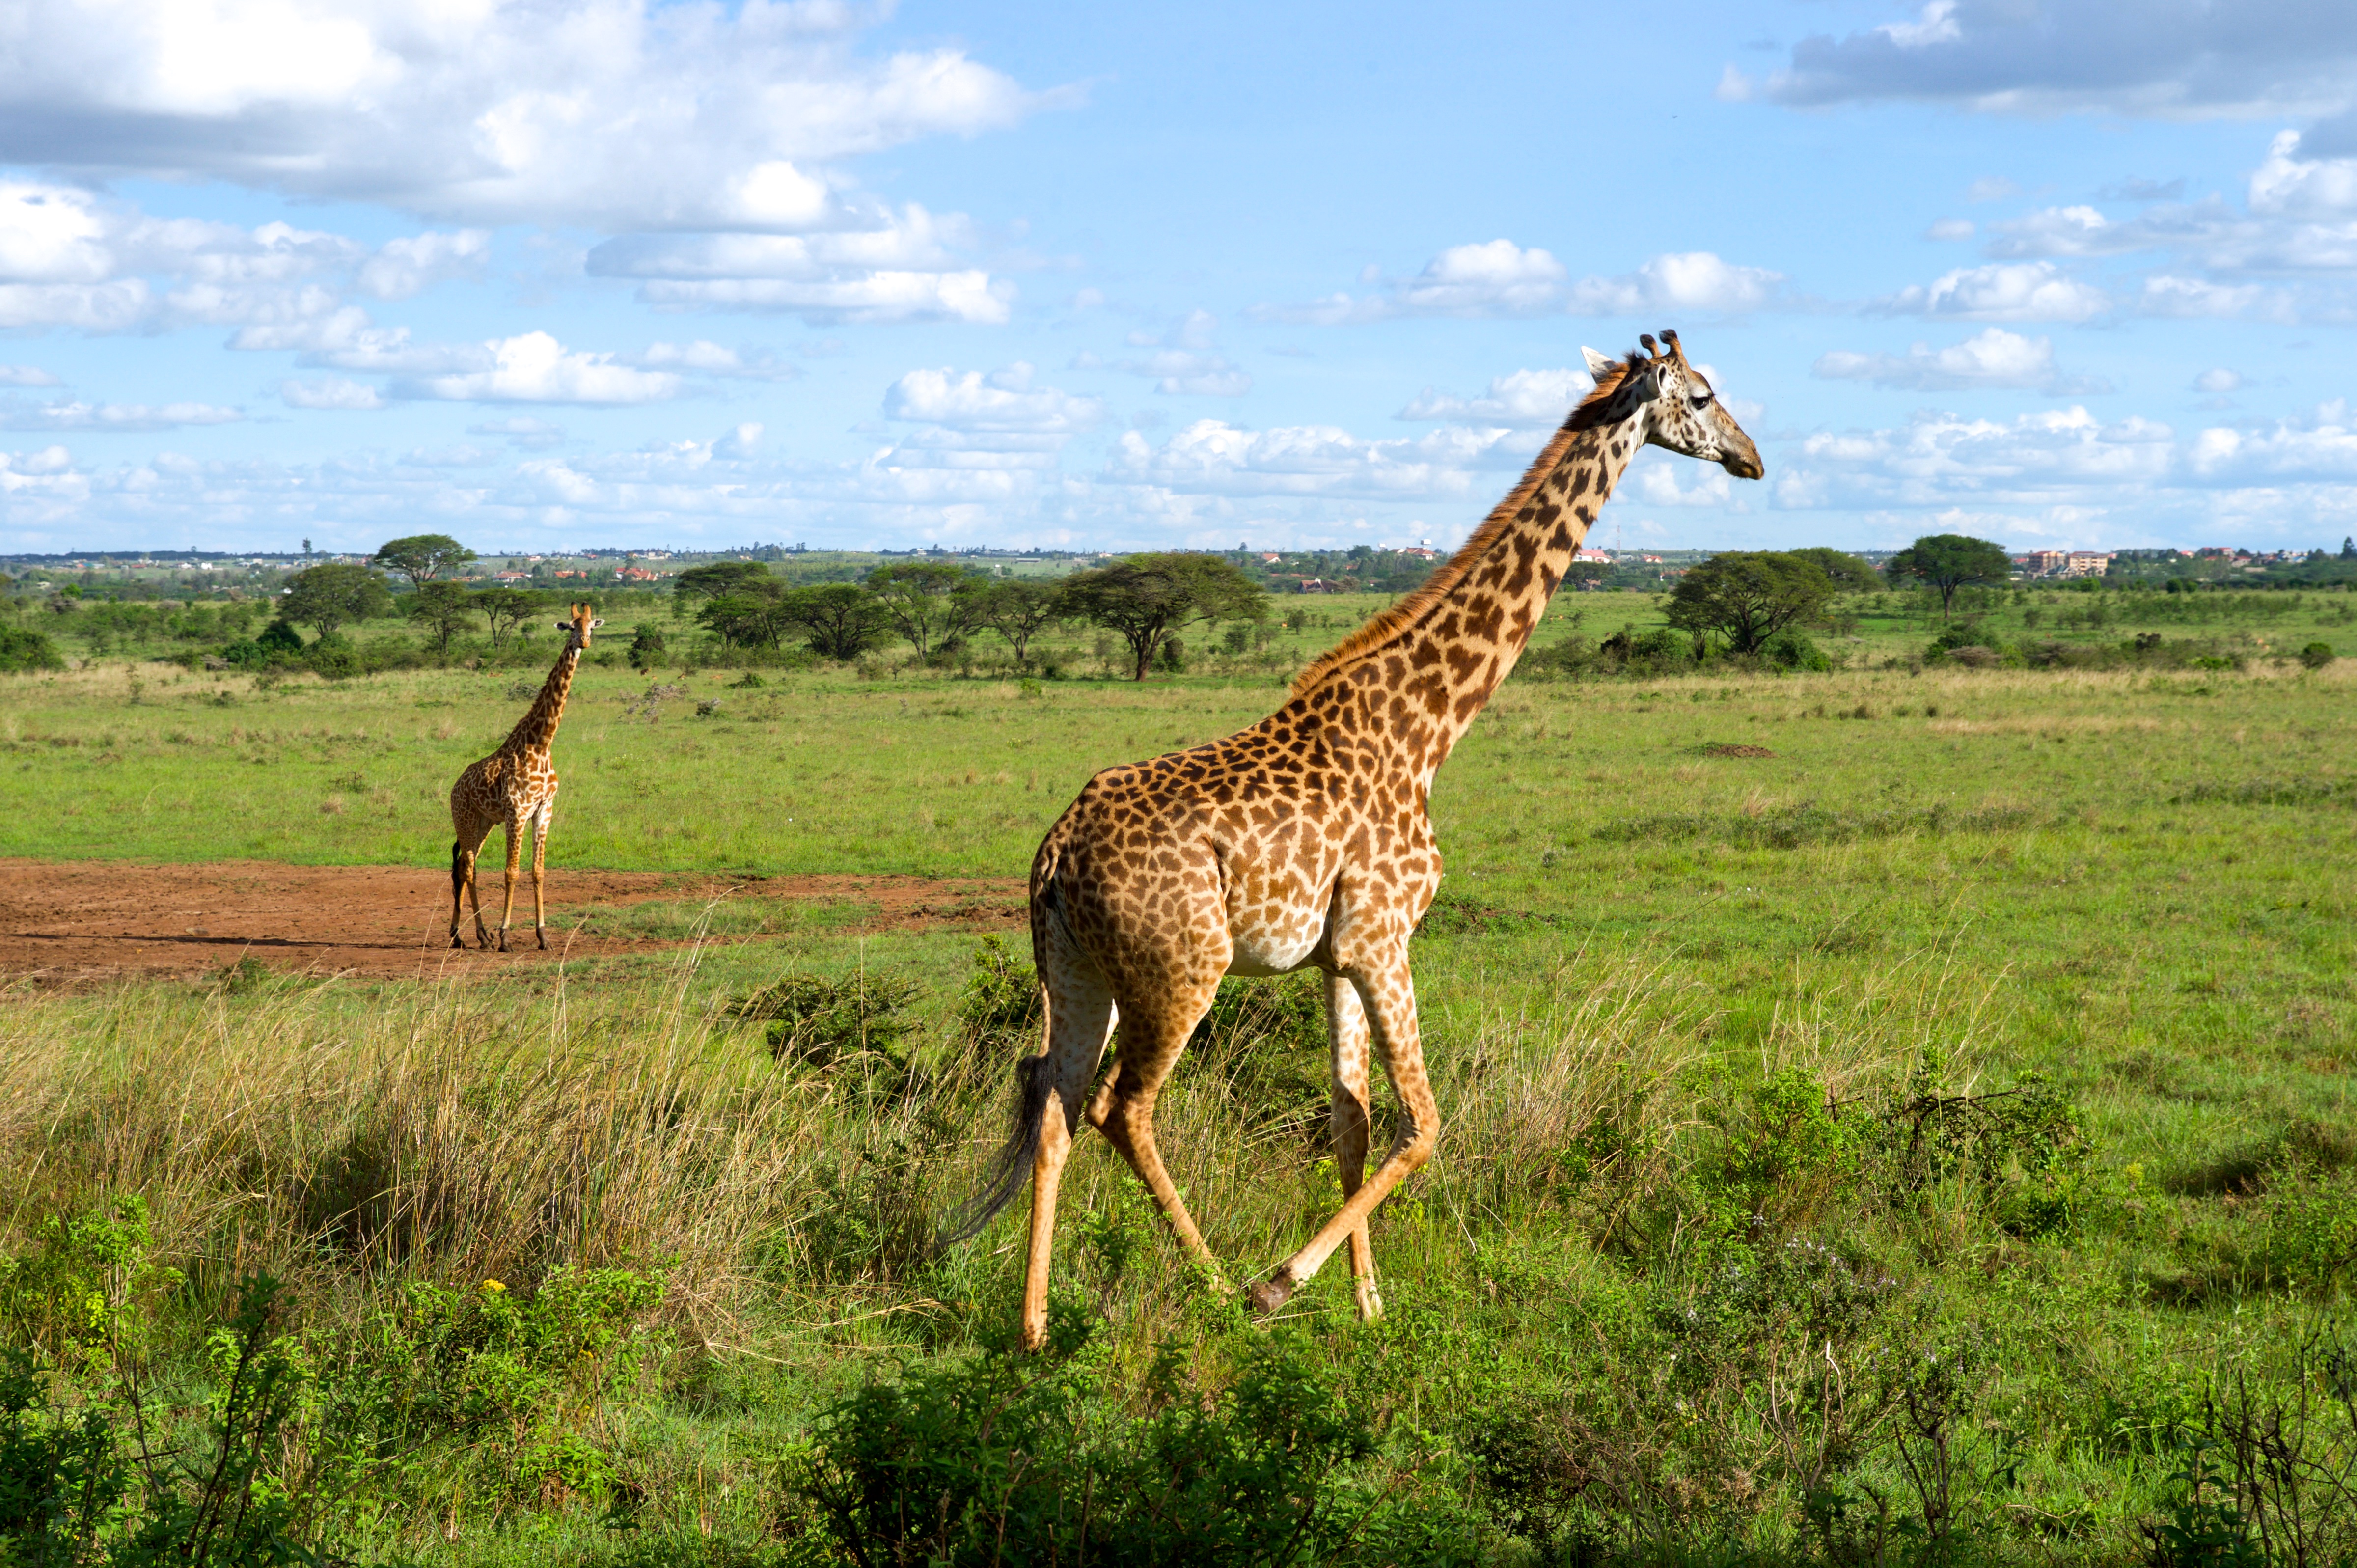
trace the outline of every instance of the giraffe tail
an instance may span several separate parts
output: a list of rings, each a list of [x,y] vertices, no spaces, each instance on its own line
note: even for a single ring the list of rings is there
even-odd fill
[[[994,1158],[980,1190],[955,1212],[939,1236],[942,1247],[957,1245],[976,1236],[1017,1196],[1031,1175],[1040,1144],[1049,1091],[1049,1058],[1043,1054],[1025,1057],[1017,1063],[1017,1102],[1009,1139]]]
[[[454,885],[463,880],[464,858],[463,840],[455,838],[451,849],[451,872]]]

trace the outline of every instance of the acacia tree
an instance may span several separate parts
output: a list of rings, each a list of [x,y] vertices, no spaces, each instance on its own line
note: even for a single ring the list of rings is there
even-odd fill
[[[461,630],[475,609],[474,596],[458,583],[422,582],[404,606],[407,615],[425,627],[435,635],[436,650],[446,653],[454,636]]]
[[[683,607],[696,598],[714,598],[733,595],[773,595],[782,589],[783,584],[761,562],[725,561],[691,568],[681,573],[673,583],[673,594]]]
[[[321,637],[328,636],[341,625],[364,620],[391,608],[391,596],[380,575],[363,565],[331,563],[298,571],[288,577],[277,608],[280,618],[291,623],[312,625]]]
[[[857,584],[839,583],[792,589],[780,598],[776,614],[782,623],[802,627],[808,635],[808,647],[823,657],[845,660],[856,658],[880,643],[892,623],[882,604]]]
[[[1201,621],[1265,619],[1268,608],[1262,588],[1232,564],[1215,555],[1158,553],[1139,555],[1066,578],[1055,599],[1064,615],[1104,627],[1125,639],[1135,659],[1134,679],[1143,681],[1156,655],[1186,626]]]
[[[1694,632],[1716,631],[1727,637],[1732,652],[1752,653],[1784,627],[1815,616],[1832,593],[1831,580],[1814,562],[1780,552],[1731,552],[1716,554],[1684,574],[1673,590],[1667,618],[1671,625]]]
[[[1055,590],[1046,584],[1020,579],[988,581],[971,579],[976,585],[968,590],[970,624],[988,626],[1011,646],[1020,668],[1028,668],[1028,644],[1042,630],[1062,618]]]
[[[969,579],[963,568],[935,562],[904,562],[878,565],[867,576],[866,585],[899,634],[913,645],[920,658],[926,656],[936,642],[950,640],[971,628],[972,596],[959,591]]]
[[[1939,591],[1944,622],[1950,619],[1955,593],[1964,585],[2007,582],[2013,564],[2001,546],[1994,542],[1955,533],[1920,537],[1910,547],[1895,554],[1885,564],[1885,572],[1894,578],[1912,577]]]
[[[473,596],[473,607],[486,616],[494,650],[501,646],[505,636],[539,611],[542,601],[537,594],[511,587],[497,586],[480,591]]]
[[[1870,563],[1857,555],[1828,547],[1807,547],[1787,553],[1796,558],[1813,562],[1824,571],[1837,592],[1870,593],[1883,591],[1888,585]]]
[[[774,646],[780,638],[780,596],[732,593],[709,599],[696,618],[699,624],[721,636],[725,647]]]
[[[372,559],[372,564],[408,576],[414,589],[420,589],[442,574],[477,560],[476,553],[447,535],[425,534],[393,540],[382,545]]]

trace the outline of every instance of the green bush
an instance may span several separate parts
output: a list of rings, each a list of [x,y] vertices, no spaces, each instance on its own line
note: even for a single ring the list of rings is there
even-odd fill
[[[977,1058],[987,1059],[1024,1051],[1036,1046],[1044,1025],[1044,998],[1033,966],[1017,957],[1002,937],[993,934],[983,936],[974,950],[968,978],[954,1007],[954,1016],[964,1039]]]
[[[1761,647],[1761,656],[1770,663],[1784,669],[1824,672],[1831,669],[1830,660],[1807,634],[1795,628],[1788,627],[1770,637]]]
[[[1369,1423],[1288,1337],[1250,1343],[1238,1354],[1232,1383],[1213,1391],[1191,1385],[1179,1348],[1165,1344],[1139,1387],[1125,1387],[1089,1342],[1092,1326],[1082,1310],[1060,1303],[1054,1316],[1051,1353],[1033,1359],[994,1350],[969,1363],[925,1366],[854,1393],[825,1412],[791,1484],[806,1519],[849,1562],[940,1564],[946,1568],[1011,1563],[1268,1565],[1353,1560],[1355,1540],[1376,1509],[1350,1471],[1375,1449]],[[1432,1557],[1384,1552],[1384,1560],[1408,1564]],[[1402,1543],[1397,1529],[1385,1531],[1387,1546]]]
[[[2338,657],[2330,644],[2321,641],[2312,641],[2302,648],[2298,656],[2301,664],[2309,670],[2319,670],[2329,666]]]
[[[771,1055],[780,1061],[823,1068],[866,1056],[901,1065],[892,1047],[915,1026],[903,1013],[920,993],[914,983],[875,975],[863,969],[839,981],[813,976],[794,976],[731,1002],[729,1015],[748,1022],[767,1021],[766,1040]]]
[[[51,639],[46,633],[21,628],[0,628],[0,672],[24,672],[37,671],[60,671],[65,668],[64,661]]]

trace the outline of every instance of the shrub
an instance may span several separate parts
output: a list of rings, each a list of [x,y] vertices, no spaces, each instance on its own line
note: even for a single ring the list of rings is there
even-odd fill
[[[869,1384],[826,1412],[792,1482],[797,1501],[849,1561],[957,1565],[1022,1562],[1268,1564],[1340,1560],[1371,1510],[1348,1481],[1348,1467],[1374,1452],[1369,1423],[1286,1337],[1259,1341],[1240,1352],[1232,1384],[1215,1392],[1189,1387],[1178,1348],[1164,1345],[1139,1390],[1123,1390],[1088,1344],[1092,1325],[1079,1309],[1059,1303],[1049,1357],[1031,1359],[996,1350],[973,1362],[915,1369],[896,1384]],[[1143,1400],[1146,1414],[1129,1415],[1122,1394]]]
[[[46,633],[21,628],[0,628],[0,672],[24,672],[37,671],[60,671],[65,668],[64,661],[51,639]]]
[[[912,1026],[901,1013],[920,993],[914,983],[877,976],[863,969],[839,981],[813,976],[791,977],[731,1002],[728,1014],[744,1021],[767,1021],[766,1040],[772,1056],[780,1061],[822,1068],[864,1056],[880,1057],[899,1065],[891,1048]]]
[[[2320,670],[2333,662],[2337,656],[2330,644],[2321,641],[2312,641],[2302,648],[2298,655],[2300,663],[2309,670]]]
[[[1831,670],[1831,660],[1806,634],[1795,628],[1787,627],[1768,639],[1760,649],[1763,658],[1773,664],[1786,669],[1822,671]]]
[[[1044,999],[1034,967],[1017,957],[1001,936],[984,935],[974,950],[969,976],[955,1005],[954,1016],[974,1057],[980,1058],[1018,1052],[1036,1044],[1044,1026]]]

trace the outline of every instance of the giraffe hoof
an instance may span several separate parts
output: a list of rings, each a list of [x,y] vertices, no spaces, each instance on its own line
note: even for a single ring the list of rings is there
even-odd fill
[[[1297,1287],[1296,1283],[1286,1271],[1281,1270],[1267,1280],[1251,1288],[1247,1294],[1247,1305],[1252,1312],[1261,1315],[1272,1314],[1286,1305]]]

